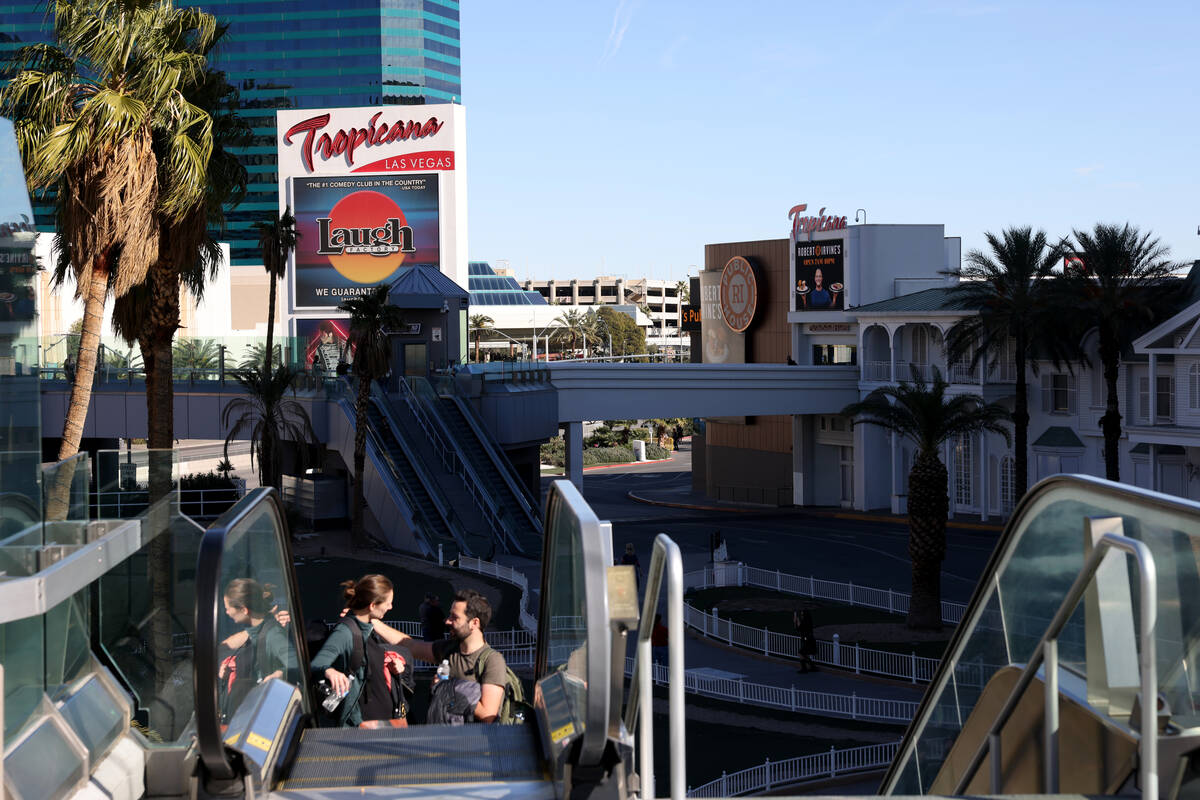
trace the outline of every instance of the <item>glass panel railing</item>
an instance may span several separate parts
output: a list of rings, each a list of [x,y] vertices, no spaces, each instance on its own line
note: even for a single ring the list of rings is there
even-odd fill
[[[201,757],[212,776],[223,777],[233,774],[220,735],[250,690],[264,679],[279,678],[300,689],[306,711],[311,711],[306,687],[307,655],[300,625],[301,614],[286,522],[282,506],[274,489],[256,489],[212,525],[205,534],[197,563],[196,664],[195,668],[197,736]]]
[[[546,501],[547,534],[544,541],[536,673],[540,685],[551,686],[568,710],[574,735],[581,736],[580,763],[593,763],[603,750],[608,732],[610,701],[609,693],[612,642],[608,627],[607,567],[611,564],[611,542],[606,546],[604,538],[608,528],[602,525],[577,489],[567,480],[553,482]]]
[[[1035,486],[1013,515],[917,716],[884,785],[885,794],[918,794],[930,791],[946,757],[990,681],[1005,666],[1026,664],[1081,569],[1089,552],[1085,519],[1118,517],[1124,534],[1149,546],[1158,570],[1158,622],[1155,629],[1158,682],[1176,723],[1186,728],[1200,724],[1200,681],[1196,676],[1200,654],[1200,504],[1081,476],[1057,476]],[[1088,700],[1098,712],[1127,723],[1128,704],[1109,703],[1105,690],[1095,688],[1115,671],[1113,644],[1105,656],[1098,614],[1080,602],[1058,641],[1061,666],[1088,686]],[[1135,634],[1139,623],[1136,592],[1119,608],[1106,608],[1105,625],[1117,616]],[[1134,660],[1137,640],[1131,637],[1122,655]]]

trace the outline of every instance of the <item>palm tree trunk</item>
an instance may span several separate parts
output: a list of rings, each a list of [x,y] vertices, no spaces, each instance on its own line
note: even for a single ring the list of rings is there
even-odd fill
[[[352,514],[352,536],[357,545],[362,545],[366,542],[364,521],[365,503],[363,480],[365,461],[365,448],[368,404],[370,400],[371,379],[364,375],[358,375],[358,394],[356,402],[356,418],[354,452],[354,492]]]
[[[1119,350],[1115,342],[1102,331],[1100,345],[1100,357],[1103,367],[1103,373],[1106,389],[1106,412],[1100,421],[1105,443],[1104,458],[1105,462],[1106,478],[1112,481],[1119,481],[1119,442],[1121,434],[1121,419],[1118,392]]]
[[[109,254],[107,250],[94,257],[89,285],[84,288],[84,313],[75,373],[58,457],[60,462],[78,454],[89,405],[97,360],[104,306],[107,298],[110,269]],[[58,467],[47,497],[46,520],[66,520],[70,509],[71,491],[75,469],[74,463]]]
[[[151,272],[151,303],[148,336],[142,337],[143,361],[146,370],[149,464],[149,511],[147,523],[152,540],[148,551],[148,568],[151,585],[153,617],[151,631],[152,652],[157,688],[161,692],[170,680],[174,664],[172,649],[172,591],[174,581],[171,524],[175,505],[171,497],[173,489],[173,363],[172,340],[179,321],[179,297],[178,272],[169,265],[158,263]]]
[[[480,360],[480,334],[476,331],[475,342],[475,360],[478,364]]]
[[[264,358],[264,375],[271,375],[273,366],[273,328],[275,319],[276,299],[276,280],[273,272],[269,272],[269,298],[266,343]]]
[[[909,553],[912,564],[912,592],[907,624],[911,628],[938,629],[942,627],[940,588],[940,570],[946,547],[945,532],[949,506],[947,488],[949,474],[935,451],[921,450],[915,460],[909,476]]]
[[[1024,495],[1028,488],[1028,429],[1030,416],[1028,410],[1028,390],[1026,372],[1025,346],[1018,341],[1015,354],[1016,382],[1015,408],[1013,413],[1015,457],[1014,464],[1014,503]]]

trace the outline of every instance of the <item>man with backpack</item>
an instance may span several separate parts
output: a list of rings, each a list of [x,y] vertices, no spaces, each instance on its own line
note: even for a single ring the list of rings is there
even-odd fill
[[[391,641],[405,644],[416,658],[437,665],[448,661],[450,684],[455,680],[479,683],[479,701],[466,711],[470,721],[512,723],[518,721],[514,715],[514,706],[522,705],[523,695],[519,682],[508,668],[502,654],[489,646],[484,639],[484,631],[492,616],[490,604],[483,595],[473,590],[461,590],[456,594],[446,621],[449,638],[432,642],[420,642],[390,627],[385,633],[378,624],[375,629]],[[435,702],[438,689],[435,685]]]

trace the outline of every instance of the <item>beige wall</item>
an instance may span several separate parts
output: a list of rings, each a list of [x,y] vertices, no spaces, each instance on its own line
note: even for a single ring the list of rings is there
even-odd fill
[[[260,330],[265,334],[269,293],[268,275],[262,267],[232,267],[231,272],[231,307],[232,327],[236,330]],[[286,303],[286,288],[283,279],[276,284],[276,332],[282,331],[278,326],[283,317],[282,311]]]

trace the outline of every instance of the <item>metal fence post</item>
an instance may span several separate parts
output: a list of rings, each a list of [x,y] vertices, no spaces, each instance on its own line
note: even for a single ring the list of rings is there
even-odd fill
[[[833,633],[833,664],[836,666],[840,666],[840,635],[837,633]]]
[[[765,782],[765,788],[769,791],[772,787],[771,775],[770,771],[771,763],[769,757],[765,760],[765,774],[764,778]]]
[[[837,776],[836,775],[835,748],[831,745],[829,753],[830,768],[829,772],[831,777]]]
[[[855,691],[851,696],[852,697],[851,710],[851,715],[852,719],[858,719],[857,706],[857,695]]]
[[[888,592],[888,609],[889,613],[894,613],[893,596],[893,591],[889,587]]]
[[[790,706],[790,710],[794,712],[797,710],[796,689],[794,683],[791,687],[789,696]]]
[[[777,569],[776,572],[776,591],[781,591],[781,570]]]
[[[917,682],[917,657],[914,650],[912,651],[910,660],[911,666],[911,683],[916,684]]]
[[[850,605],[852,606],[857,605],[855,601],[854,592],[854,585],[852,581],[848,581],[850,600]]]
[[[711,611],[712,619],[713,623],[712,628],[712,636],[718,636],[718,627],[717,623],[718,617],[718,612],[715,606]],[[709,633],[707,619],[706,617],[706,634]]]
[[[770,656],[769,633],[768,629],[765,625],[763,629],[764,643],[764,655]]]
[[[860,675],[860,646],[858,642],[855,642],[854,661],[855,673]]]

